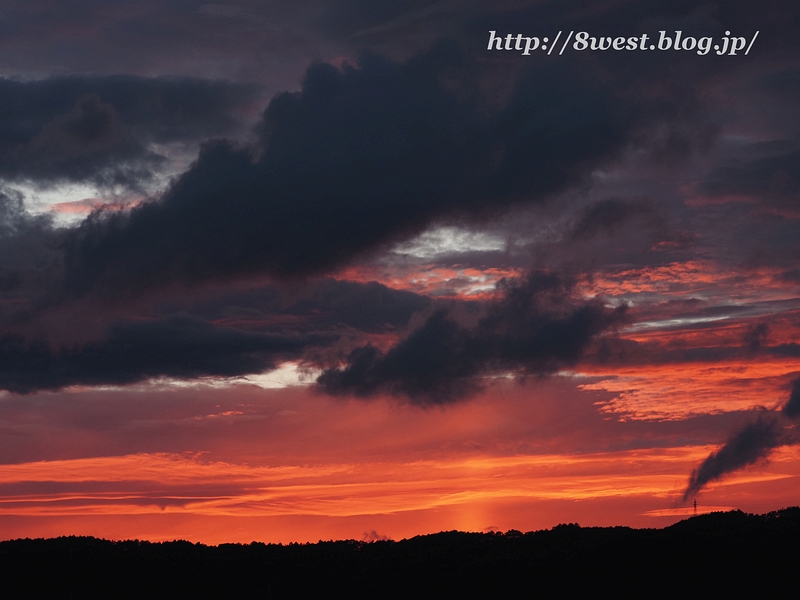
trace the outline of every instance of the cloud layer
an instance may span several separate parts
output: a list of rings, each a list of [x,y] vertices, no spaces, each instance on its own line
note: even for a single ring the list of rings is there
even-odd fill
[[[207,376],[227,377],[273,370],[277,360],[297,357],[301,349],[310,343],[310,339],[256,333],[212,325],[196,319],[176,317],[159,321],[122,323],[112,327],[106,339],[100,342],[56,350],[42,343],[29,343],[19,337],[7,336],[0,339],[0,388],[17,393],[29,393],[39,390],[54,390],[73,385],[124,385],[151,378],[166,377],[191,380]]]
[[[67,285],[79,292],[98,286],[129,291],[177,280],[191,282],[261,273],[280,278],[294,278],[327,271],[420,231],[438,219],[460,219],[470,223],[518,204],[537,204],[559,192],[585,184],[592,170],[612,162],[631,146],[647,139],[646,130],[670,127],[674,106],[621,95],[618,88],[585,69],[541,66],[521,75],[507,102],[498,107],[479,91],[485,68],[451,44],[442,44],[402,65],[368,54],[361,57],[358,67],[317,64],[308,70],[301,92],[278,95],[269,105],[260,124],[261,142],[255,147],[240,147],[226,140],[206,144],[195,164],[158,200],[121,214],[96,215],[84,223],[67,244]]]
[[[197,142],[210,136],[231,134],[241,127],[242,111],[255,97],[256,86],[182,78],[148,78],[128,76],[68,76],[28,82],[0,79],[0,177],[10,181],[32,181],[39,185],[67,182],[90,182],[98,185],[134,187],[150,180],[167,158],[152,148],[152,143]]]
[[[319,386],[328,393],[336,395],[349,394],[364,397],[386,394],[405,397],[416,404],[440,404],[469,395],[481,388],[481,377],[488,375],[543,375],[575,363],[595,336],[620,321],[625,307],[612,311],[597,303],[584,303],[570,299],[570,287],[557,274],[533,273],[523,283],[514,282],[501,287],[504,297],[487,308],[487,314],[472,327],[459,324],[445,309],[438,309],[417,329],[385,353],[370,345],[353,350],[348,357],[346,367],[326,370],[318,379]]]

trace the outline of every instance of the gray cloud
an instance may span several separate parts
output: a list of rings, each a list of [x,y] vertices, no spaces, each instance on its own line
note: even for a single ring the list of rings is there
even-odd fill
[[[319,343],[319,338],[272,335],[215,326],[199,319],[187,317],[173,317],[154,321],[119,323],[112,327],[105,340],[55,350],[44,342],[31,342],[10,334],[0,338],[0,389],[25,394],[40,390],[54,390],[73,385],[124,385],[156,377],[192,379],[207,376],[235,376],[272,370],[281,358],[298,357],[301,350],[313,341]]]
[[[534,273],[522,282],[506,282],[501,288],[505,297],[488,307],[486,315],[473,326],[458,324],[456,316],[445,309],[438,309],[417,329],[385,353],[370,345],[355,349],[348,357],[346,367],[328,369],[317,380],[319,387],[329,394],[367,397],[385,394],[404,397],[416,404],[441,404],[468,396],[481,388],[481,376],[507,373],[536,375],[547,374],[577,361],[593,338],[620,321],[624,310],[609,311],[598,303],[583,303],[570,298],[570,286],[557,274]]]
[[[797,378],[793,383],[789,399],[783,408],[783,412],[788,418],[795,419],[800,417],[800,378]]]
[[[739,195],[752,197],[756,201],[789,206],[794,204],[800,189],[800,151],[793,151],[748,161],[743,161],[719,167],[712,172],[702,186],[702,190],[712,196]]]
[[[574,239],[591,239],[602,233],[612,235],[622,226],[637,219],[645,220],[651,227],[660,225],[657,212],[649,203],[639,200],[611,198],[593,203],[582,210],[575,222],[570,236]]]
[[[255,97],[256,86],[182,78],[149,78],[125,76],[71,76],[24,82],[0,78],[0,176],[8,180],[29,180],[39,184],[67,181],[134,187],[140,182],[149,180],[166,159],[152,149],[151,143],[196,142],[214,136],[230,134],[241,128],[243,120],[241,112]]]
[[[753,323],[747,331],[744,338],[745,348],[749,351],[754,353],[759,351],[767,341],[770,330],[768,322]]]

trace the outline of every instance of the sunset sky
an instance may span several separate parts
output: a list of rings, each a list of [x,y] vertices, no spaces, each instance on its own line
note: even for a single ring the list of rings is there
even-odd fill
[[[0,539],[70,535],[215,543],[399,539],[443,530],[494,531],[543,529],[562,523],[663,527],[697,511],[738,509],[761,513],[800,503],[800,7],[793,0],[756,2],[500,0],[194,1],[0,0]]]

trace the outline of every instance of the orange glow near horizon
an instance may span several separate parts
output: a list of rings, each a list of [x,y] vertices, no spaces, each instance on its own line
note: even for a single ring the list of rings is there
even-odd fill
[[[396,539],[448,531],[533,531],[557,526],[665,528],[697,513],[735,509],[761,514],[800,505],[800,53],[796,47],[800,2],[559,2],[555,0],[366,2],[357,1],[43,2],[1,3],[0,146],[0,539],[64,536],[227,543]],[[583,29],[642,37],[605,37],[582,53],[576,32]],[[523,50],[520,30],[536,32],[538,58]],[[685,33],[726,44],[721,55]]]
[[[485,530],[499,525],[479,519],[484,511],[510,503],[518,505],[557,502],[564,504],[563,516],[569,521],[569,504],[598,502],[615,498],[624,503],[653,506],[647,510],[631,516],[636,523],[647,523],[647,518],[684,515],[674,504],[688,469],[714,448],[705,446],[578,455],[534,455],[487,458],[481,457],[407,463],[379,463],[264,467],[204,461],[201,455],[147,454],[5,465],[0,467],[0,485],[18,487],[17,493],[7,494],[0,501],[0,528],[7,517],[40,518],[95,518],[155,517],[172,520],[227,517],[309,519],[391,518],[398,528],[392,535],[406,535],[402,522],[405,513],[416,523],[422,514],[440,511],[462,514],[462,522],[474,522],[470,530]],[[800,448],[784,447],[777,451],[768,471],[746,471],[710,488],[711,495],[719,487],[753,487],[797,478],[800,474]],[[189,539],[209,543],[244,540],[225,539],[223,532],[199,532]],[[263,541],[290,541],[283,535],[263,538]],[[534,517],[527,526],[536,527]],[[361,537],[355,529],[350,537]]]

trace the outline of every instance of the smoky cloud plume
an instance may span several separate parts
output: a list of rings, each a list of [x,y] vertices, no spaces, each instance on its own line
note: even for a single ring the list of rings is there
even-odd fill
[[[318,387],[328,394],[367,397],[383,394],[403,397],[415,404],[442,404],[463,398],[481,389],[481,377],[492,374],[543,375],[576,362],[592,339],[621,320],[625,307],[610,311],[598,302],[587,303],[572,299],[569,283],[554,273],[535,272],[522,282],[504,283],[500,289],[504,297],[489,307],[486,314],[473,326],[460,323],[457,316],[445,309],[438,309],[417,329],[385,353],[370,345],[358,348],[348,355],[346,367],[328,369],[317,380]]]
[[[728,439],[720,449],[710,454],[692,473],[682,499],[686,501],[710,482],[721,479],[728,474],[767,458],[774,448],[792,442],[783,433],[783,425],[781,421],[786,418],[796,420],[800,415],[800,378],[793,381],[790,397],[778,417],[761,416],[756,422],[748,424]]]
[[[719,479],[732,472],[752,464],[768,456],[771,451],[779,444],[779,436],[780,430],[776,419],[761,418],[755,422],[748,424],[726,441],[722,447],[708,456],[699,467],[693,470],[682,500],[686,501],[709,483]]]

